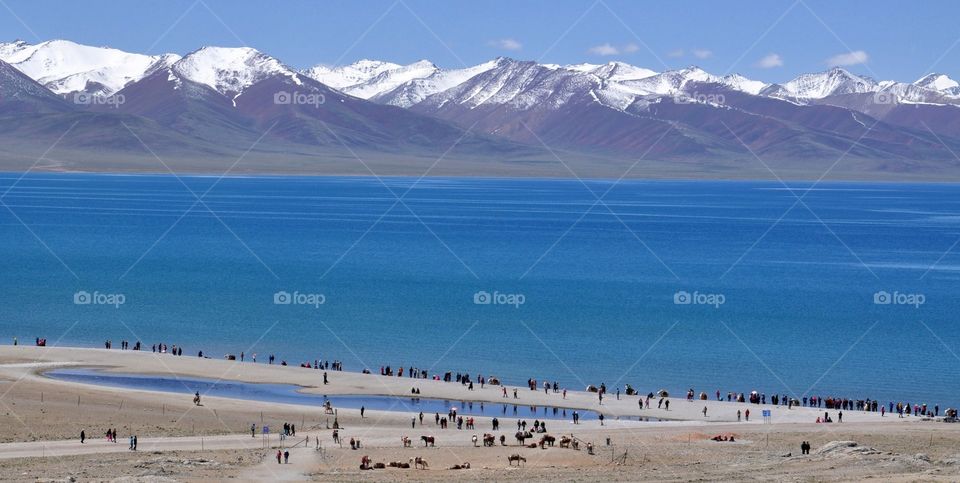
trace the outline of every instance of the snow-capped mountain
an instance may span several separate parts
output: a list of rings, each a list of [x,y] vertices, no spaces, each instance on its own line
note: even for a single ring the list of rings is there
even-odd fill
[[[856,75],[840,67],[836,67],[827,71],[818,73],[803,74],[785,83],[772,85],[760,92],[764,95],[780,98],[819,99],[835,95],[875,92],[878,88],[878,83],[869,77]]]
[[[342,66],[334,66],[318,65],[303,71],[304,75],[331,87],[341,89],[363,83],[384,72],[403,67],[398,64],[387,62],[363,59],[353,64]]]
[[[60,41],[31,44],[19,41],[0,44],[0,126],[14,126],[23,119],[28,133],[69,125],[93,112],[90,140],[122,144],[128,141],[127,121],[156,129],[156,139],[196,146],[197,159],[207,152],[228,152],[227,145],[250,146],[266,131],[271,131],[264,144],[275,152],[307,153],[318,146],[331,150],[345,143],[358,149],[394,153],[407,150],[434,155],[464,137],[462,147],[474,153],[511,152],[520,144],[524,150],[543,144],[616,159],[646,152],[661,158],[706,159],[753,157],[741,143],[757,154],[785,160],[838,158],[859,138],[849,156],[893,162],[916,159],[941,160],[960,150],[960,84],[943,73],[929,74],[913,82],[880,81],[839,68],[800,76],[781,84],[772,84],[735,74],[718,76],[695,66],[659,72],[621,62],[561,65],[502,58],[463,68],[446,69],[425,60],[406,65],[369,59],[338,67],[316,66],[299,72],[271,56],[251,48],[204,47],[181,57],[174,54],[151,56]],[[70,102],[73,92],[91,93],[116,102]],[[44,116],[53,116],[50,125],[39,122]]]
[[[490,70],[507,61],[502,58],[474,66],[461,69],[453,69],[447,70],[437,69],[430,74],[421,78],[412,79],[402,83],[388,90],[379,93],[368,98],[376,102],[407,108],[434,94],[445,91],[463,83],[477,75]]]
[[[391,90],[407,82],[428,77],[440,71],[438,67],[425,59],[411,64],[384,71],[361,83],[342,88],[341,90],[356,97],[367,99]]]
[[[205,47],[189,54],[170,66],[169,71],[172,76],[182,77],[198,84],[205,85],[222,94],[234,97],[242,93],[245,88],[271,76],[280,75],[288,77],[296,84],[301,83],[298,73],[286,67],[278,60],[254,49],[245,47],[239,48]]]
[[[960,84],[945,74],[932,73],[925,76],[914,82],[913,85],[926,89],[933,90],[951,96],[960,96]]]
[[[0,44],[0,59],[8,63],[57,94],[81,92],[102,96],[112,95],[129,83],[140,79],[152,72],[171,65],[181,58],[176,54],[168,54],[152,56],[127,52],[107,47],[91,47],[64,40],[54,40],[30,45],[22,41]]]
[[[657,72],[647,69],[630,65],[622,62],[613,61],[606,64],[576,64],[564,66],[565,69],[592,74],[602,79],[609,81],[624,81],[637,80],[653,76],[657,74]]]

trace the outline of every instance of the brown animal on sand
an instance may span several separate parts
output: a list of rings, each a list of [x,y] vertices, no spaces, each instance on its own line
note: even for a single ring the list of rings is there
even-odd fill
[[[417,457],[413,459],[414,463],[414,467],[426,470],[429,466],[427,462],[424,458],[417,456],[419,457]]]
[[[518,466],[521,466],[523,462],[524,463],[526,462],[526,458],[518,454],[513,454],[508,457],[509,464],[512,466],[514,461],[516,461]]]
[[[554,446],[555,441],[556,437],[546,434],[541,437],[541,438],[539,442],[540,447],[543,448],[546,446]]]
[[[559,442],[559,446],[562,448],[569,448],[571,443],[574,440],[570,437],[565,435],[560,438]]]
[[[424,442],[425,446],[435,446],[435,437],[433,436],[421,436],[421,440]]]
[[[483,436],[483,445],[487,447],[490,447],[495,446],[495,440],[496,440],[495,436],[491,434],[485,433]]]

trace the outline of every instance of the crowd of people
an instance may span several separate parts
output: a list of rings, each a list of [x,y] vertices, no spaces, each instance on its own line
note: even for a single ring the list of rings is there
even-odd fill
[[[800,397],[774,393],[768,397],[766,393],[754,391],[747,393],[729,391],[723,396],[719,389],[714,394],[717,401],[748,403],[759,405],[785,406],[789,409],[801,407],[847,411],[879,412],[882,416],[895,412],[899,417],[912,416],[940,417],[940,405],[929,406],[924,403],[898,402],[890,401],[885,405],[873,398],[855,398],[813,395]],[[483,389],[487,384],[500,385],[500,379],[493,376],[486,377],[451,371],[430,375],[429,370],[413,366],[399,366],[383,365],[378,369],[381,376],[455,382],[473,391],[475,382]],[[627,383],[625,392],[629,396],[638,396],[639,409],[650,409],[652,399],[659,398],[657,408],[669,410],[670,401],[666,391],[648,392],[645,397]],[[561,394],[566,399],[567,389],[560,386],[559,382],[542,381],[542,385],[534,378],[528,378],[527,383],[528,390],[537,391],[543,389],[545,393]],[[299,363],[300,367],[328,371],[343,371],[343,363],[338,360],[315,359],[312,363],[308,361]],[[182,346],[159,343],[151,346],[151,352],[183,356]],[[587,392],[595,392],[601,405],[609,389],[602,383],[598,386],[591,385],[587,387]],[[138,340],[132,344],[126,340],[121,340],[121,350],[142,350],[142,343]],[[697,398],[694,389],[690,388],[687,393],[687,400],[708,400],[707,392],[700,392]],[[240,352],[238,357],[234,355],[224,356],[230,360],[246,361],[246,353]],[[37,337],[35,342],[39,346],[46,346],[46,339]],[[277,359],[272,353],[267,360],[267,364],[274,364]],[[502,397],[509,397],[508,387],[502,386]],[[519,399],[518,389],[512,388],[513,399]],[[111,339],[104,343],[106,349],[113,349]],[[615,390],[616,400],[620,399],[621,392],[619,386]],[[255,364],[258,356],[254,352],[251,359]],[[288,365],[284,359],[278,363],[283,367]],[[370,369],[363,369],[362,373],[371,374]],[[324,384],[328,383],[326,371],[324,373]],[[419,390],[415,388],[410,391],[419,395]],[[205,357],[201,350],[197,356]],[[738,421],[741,414],[738,409]]]

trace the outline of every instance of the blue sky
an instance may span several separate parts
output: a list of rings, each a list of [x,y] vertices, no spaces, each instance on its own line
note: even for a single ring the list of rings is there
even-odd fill
[[[934,70],[960,79],[959,1],[740,1],[732,2],[548,1],[503,1],[477,2],[404,0],[400,1],[266,2],[204,0],[51,2],[32,0],[0,0],[0,31],[4,40],[22,39],[32,42],[57,38],[139,52],[184,54],[203,45],[250,46],[270,54],[295,67],[352,62],[363,57],[406,63],[426,58],[446,68],[475,64],[500,55],[551,63],[607,62],[615,59],[656,70],[698,65],[715,74],[735,72],[766,81],[784,81],[799,73],[823,70],[831,63],[844,63],[852,71],[885,79],[912,80]]]

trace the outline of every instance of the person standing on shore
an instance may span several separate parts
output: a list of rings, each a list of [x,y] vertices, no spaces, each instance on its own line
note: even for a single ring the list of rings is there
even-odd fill
[[[137,450],[138,442],[138,438],[135,434],[133,437],[133,450],[135,451]]]
[[[326,385],[328,384],[328,376],[327,372],[324,372],[323,375],[323,384]]]
[[[85,441],[85,431],[83,430],[81,430],[80,435],[80,439],[82,445]]]
[[[364,417],[365,410],[365,406],[361,406],[360,411],[361,419],[365,418]]]
[[[740,422],[741,420],[741,412],[738,408],[737,415],[737,421]]]

